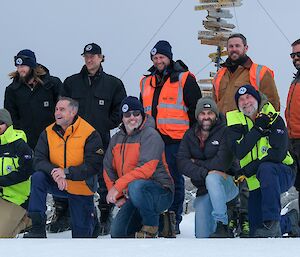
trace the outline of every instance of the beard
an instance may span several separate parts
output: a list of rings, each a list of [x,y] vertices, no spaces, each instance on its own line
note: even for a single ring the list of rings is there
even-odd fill
[[[255,113],[257,112],[258,108],[258,103],[257,101],[251,106],[250,110],[242,109],[244,108],[239,108],[242,113],[246,116],[250,117]]]
[[[300,69],[300,60],[293,60],[293,64],[295,68],[299,71]]]
[[[22,83],[26,83],[27,84],[33,77],[33,69],[30,69],[28,73],[26,74],[24,75],[26,76],[20,76],[19,74],[19,79]]]
[[[210,131],[212,128],[216,123],[216,119],[211,119],[209,118],[201,121],[199,120],[198,122],[201,130],[204,131]],[[209,124],[208,122],[209,120]]]

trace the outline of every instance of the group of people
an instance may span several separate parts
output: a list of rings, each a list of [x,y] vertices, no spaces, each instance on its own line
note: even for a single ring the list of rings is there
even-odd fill
[[[234,237],[238,232],[240,237],[280,237],[285,234],[298,237],[298,212],[291,212],[281,217],[280,195],[294,185],[300,190],[300,182],[296,177],[300,154],[299,133],[300,118],[297,111],[297,100],[300,64],[300,39],[293,43],[291,57],[297,70],[288,95],[286,113],[287,128],[279,113],[280,104],[272,70],[265,66],[254,63],[247,55],[248,46],[246,38],[241,34],[232,34],[227,41],[228,57],[213,79],[213,97],[203,97],[195,77],[182,60],[173,60],[172,46],[165,40],[158,41],[149,53],[153,64],[140,82],[140,98],[128,96],[121,80],[104,72],[102,65],[105,58],[99,45],[92,43],[85,46],[82,54],[85,63],[80,72],[69,77],[62,83],[58,78],[51,76],[47,68],[37,63],[34,52],[28,49],[21,50],[14,59],[17,70],[11,73],[12,82],[5,90],[4,109],[0,109],[0,144],[2,167],[0,178],[0,210],[3,217],[0,222],[0,237],[13,237],[25,230],[24,238],[47,238],[47,232],[59,232],[71,228],[73,238],[93,238],[110,233],[112,238],[153,238],[159,236],[172,238],[179,234],[185,195],[185,175],[198,190],[194,201],[195,215],[195,237],[200,238]],[[46,227],[47,193],[53,194],[55,212],[54,217]],[[115,205],[120,209],[113,219],[112,210]],[[99,195],[98,205],[95,205],[94,196],[97,191]],[[110,138],[110,130],[117,127],[118,131]]]

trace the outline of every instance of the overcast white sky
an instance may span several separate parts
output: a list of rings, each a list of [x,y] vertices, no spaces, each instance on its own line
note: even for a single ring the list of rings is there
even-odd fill
[[[209,72],[216,69],[211,65],[199,73],[202,68],[210,62],[208,54],[215,51],[215,47],[201,45],[197,39],[198,31],[203,30],[202,21],[207,15],[207,11],[194,11],[194,7],[199,2],[195,0],[184,0],[175,11],[128,71],[124,75],[125,71],[181,0],[112,0],[108,1],[100,0],[81,1],[71,0],[53,0],[49,1],[29,0],[11,0],[1,2],[0,17],[1,38],[0,51],[0,106],[3,106],[3,95],[5,87],[10,83],[7,74],[15,69],[12,57],[20,50],[26,48],[33,50],[36,54],[38,62],[43,64],[49,68],[51,73],[59,77],[63,80],[69,75],[79,72],[83,63],[81,55],[84,45],[91,42],[96,42],[101,46],[106,58],[103,68],[106,72],[122,78],[128,93],[132,95],[138,95],[139,81],[142,75],[151,65],[149,54],[151,49],[157,41],[163,39],[169,41],[173,47],[174,59],[182,59],[196,75],[198,79],[208,77]],[[235,30],[242,33],[247,37],[249,46],[248,54],[255,62],[267,65],[275,71],[275,78],[281,98],[282,109],[284,109],[288,87],[290,83],[294,69],[289,56],[291,49],[289,43],[300,37],[299,30],[299,20],[300,0],[281,1],[265,0],[259,0],[286,35],[288,40],[282,35],[259,5],[256,0],[243,0],[243,6],[230,10],[234,16],[229,22],[239,25]]]

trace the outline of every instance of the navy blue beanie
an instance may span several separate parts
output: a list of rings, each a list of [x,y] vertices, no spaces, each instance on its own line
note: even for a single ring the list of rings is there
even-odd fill
[[[247,84],[242,86],[237,90],[237,91],[235,95],[235,101],[238,108],[238,101],[240,96],[245,94],[249,94],[253,96],[258,102],[258,105],[260,105],[261,99],[259,92],[251,85]]]
[[[37,66],[36,57],[34,52],[28,49],[23,49],[25,50],[21,50],[14,58],[15,66],[21,65],[25,65],[30,67],[31,68],[35,68]]]
[[[173,57],[172,50],[172,48],[169,42],[167,41],[161,40],[156,43],[156,44],[152,49],[150,52],[150,56],[152,61],[152,57],[157,54],[161,54],[167,56],[171,61]]]
[[[120,116],[122,116],[124,112],[125,113],[129,111],[140,110],[142,115],[144,116],[144,109],[141,103],[137,97],[129,96],[125,98],[124,98],[121,103],[120,112]]]

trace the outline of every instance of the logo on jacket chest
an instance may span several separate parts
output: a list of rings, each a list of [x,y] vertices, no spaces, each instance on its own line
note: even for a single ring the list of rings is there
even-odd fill
[[[49,101],[44,101],[43,105],[45,106],[43,107],[49,107]]]
[[[100,106],[104,106],[105,105],[105,101],[102,99],[100,99],[99,102],[98,102]]]
[[[219,141],[215,140],[210,143],[213,145],[219,145],[220,144]]]

